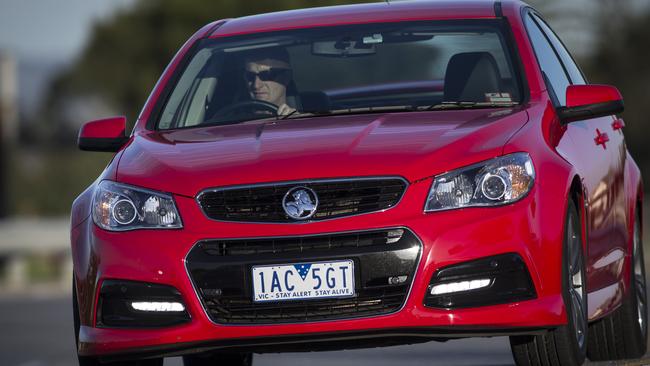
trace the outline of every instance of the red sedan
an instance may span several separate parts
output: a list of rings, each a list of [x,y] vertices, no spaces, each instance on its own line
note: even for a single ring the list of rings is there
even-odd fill
[[[202,28],[182,47],[162,75],[128,137],[123,116],[88,122],[79,133],[80,149],[117,153],[98,179],[73,202],[71,240],[74,263],[74,315],[80,364],[162,365],[162,357],[183,355],[185,365],[251,365],[253,353],[360,348],[480,336],[509,335],[515,361],[521,365],[581,365],[585,359],[608,360],[638,357],[645,353],[647,334],[645,282],[641,238],[642,183],[639,169],[625,147],[622,97],[615,87],[589,84],[567,50],[538,13],[520,1],[414,1],[307,9],[217,21]]]

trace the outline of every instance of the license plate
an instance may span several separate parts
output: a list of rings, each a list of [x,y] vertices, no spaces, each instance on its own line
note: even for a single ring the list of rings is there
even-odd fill
[[[355,297],[354,274],[354,264],[352,260],[340,260],[342,261],[314,262],[275,265],[252,266],[253,283],[253,298],[255,302],[302,300],[307,299]]]

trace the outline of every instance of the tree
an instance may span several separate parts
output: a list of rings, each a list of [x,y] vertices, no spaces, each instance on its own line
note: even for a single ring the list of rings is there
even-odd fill
[[[99,112],[107,114],[125,114],[132,124],[157,79],[178,48],[199,28],[214,20],[267,12],[365,1],[317,0],[290,0],[256,1],[225,0],[208,2],[197,0],[140,0],[133,7],[116,14],[111,20],[96,25],[88,43],[78,60],[52,83],[48,96],[45,115],[49,116],[47,126],[39,126],[50,141],[53,135],[66,144],[70,144],[70,136],[74,136],[78,127],[87,118],[104,117]]]
[[[650,146],[647,142],[648,136],[648,128],[645,124],[650,120],[650,103],[648,103],[648,85],[650,85],[650,50],[646,45],[650,43],[650,34],[647,27],[650,21],[650,10],[646,8],[641,13],[625,12],[604,12],[600,22],[601,27],[597,37],[596,49],[586,66],[586,73],[591,83],[609,84],[618,87],[624,97],[625,105],[625,111],[622,116],[626,120],[625,135],[628,148],[640,166],[646,183],[650,177]],[[613,13],[618,17],[615,21],[610,17]],[[614,7],[621,4],[609,4]]]

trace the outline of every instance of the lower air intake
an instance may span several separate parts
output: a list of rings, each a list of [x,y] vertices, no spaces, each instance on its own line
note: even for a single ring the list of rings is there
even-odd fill
[[[421,253],[421,244],[415,235],[405,228],[297,237],[224,240],[208,240],[197,243],[186,258],[186,267],[208,316],[215,322],[223,324],[247,324],[292,323],[364,317],[388,314],[400,310],[407,298]],[[251,275],[252,266],[328,261],[354,260],[355,278],[355,296],[347,298],[332,298],[263,302],[254,302]]]
[[[424,302],[426,306],[438,308],[456,308],[486,306],[527,300],[537,298],[533,283],[524,261],[518,254],[510,253],[448,266],[438,270],[431,280]]]

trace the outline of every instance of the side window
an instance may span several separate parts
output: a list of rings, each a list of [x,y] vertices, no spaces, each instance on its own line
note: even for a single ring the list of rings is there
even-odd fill
[[[566,70],[570,77],[572,84],[578,84],[582,85],[587,84],[581,71],[570,54],[557,36],[543,20],[536,15],[532,15],[536,22],[550,41],[555,49],[566,69]]]
[[[570,83],[567,75],[560,61],[551,45],[540,29],[530,15],[525,17],[526,27],[539,63],[546,80],[547,86],[557,105],[562,106],[566,105],[566,90]]]
[[[159,123],[159,128],[164,129],[175,127],[182,127],[197,124],[203,121],[196,118],[202,117],[201,111],[205,111],[205,105],[201,105],[211,94],[216,83],[216,79],[205,78],[200,77],[212,55],[211,51],[207,49],[203,49],[196,54],[190,62],[183,73],[167,102],[161,116]]]

